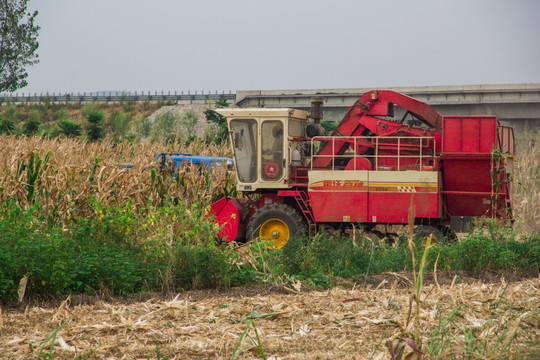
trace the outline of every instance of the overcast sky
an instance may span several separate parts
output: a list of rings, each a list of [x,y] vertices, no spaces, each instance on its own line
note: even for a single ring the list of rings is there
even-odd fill
[[[38,10],[40,64],[29,68],[28,86],[17,92],[85,92],[105,90],[134,91],[176,91],[275,89],[341,88],[481,84],[540,83],[540,0],[373,0],[369,1],[351,0],[213,0],[29,0],[29,8]]]

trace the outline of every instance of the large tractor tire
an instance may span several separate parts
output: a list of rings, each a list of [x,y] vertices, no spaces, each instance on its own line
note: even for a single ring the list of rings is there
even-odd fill
[[[263,240],[269,247],[278,249],[284,247],[294,235],[300,232],[305,227],[303,219],[299,213],[293,208],[285,204],[273,203],[257,209],[249,221],[246,230],[246,239],[249,241],[255,239]]]
[[[414,228],[413,233],[414,237],[417,238],[421,238],[425,240],[428,236],[432,236],[432,243],[440,243],[443,238],[443,235],[441,231],[437,228],[433,226],[427,225],[419,225]]]

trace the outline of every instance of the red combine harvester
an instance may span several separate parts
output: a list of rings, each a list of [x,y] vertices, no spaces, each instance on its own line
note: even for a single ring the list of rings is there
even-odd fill
[[[309,225],[309,229],[341,229],[358,225],[380,237],[395,235],[396,226],[407,225],[409,210],[413,206],[417,230],[441,236],[452,222],[460,222],[471,217],[485,216],[511,220],[512,215],[510,173],[515,146],[512,128],[501,126],[495,116],[442,116],[425,103],[394,91],[375,90],[363,94],[350,109],[331,136],[325,136],[321,126],[323,98],[312,98],[311,118],[315,121],[308,125],[308,112],[299,110],[259,108],[247,109],[219,109],[219,113],[227,118],[234,152],[237,178],[237,189],[246,196],[241,198],[223,198],[210,206],[216,222],[222,226],[219,236],[226,241],[260,239],[270,241],[277,248],[284,246],[292,235]]]

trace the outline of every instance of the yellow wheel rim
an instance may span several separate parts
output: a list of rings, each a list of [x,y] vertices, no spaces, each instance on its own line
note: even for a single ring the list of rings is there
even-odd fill
[[[277,218],[273,218],[265,221],[261,226],[259,232],[259,238],[264,241],[268,243],[268,247],[277,249],[281,248],[288,242],[289,238],[289,228],[285,222]]]

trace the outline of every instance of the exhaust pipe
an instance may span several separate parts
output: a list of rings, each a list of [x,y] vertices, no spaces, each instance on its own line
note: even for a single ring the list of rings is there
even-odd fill
[[[314,121],[314,123],[307,126],[306,131],[306,135],[311,138],[317,136],[324,136],[325,134],[324,128],[319,124],[323,118],[323,108],[324,98],[320,97],[312,97],[311,100],[311,112],[310,116]]]
[[[311,118],[313,119],[315,124],[319,124],[320,122],[323,118],[323,108],[324,98],[320,97],[314,97],[312,98],[311,99]]]

